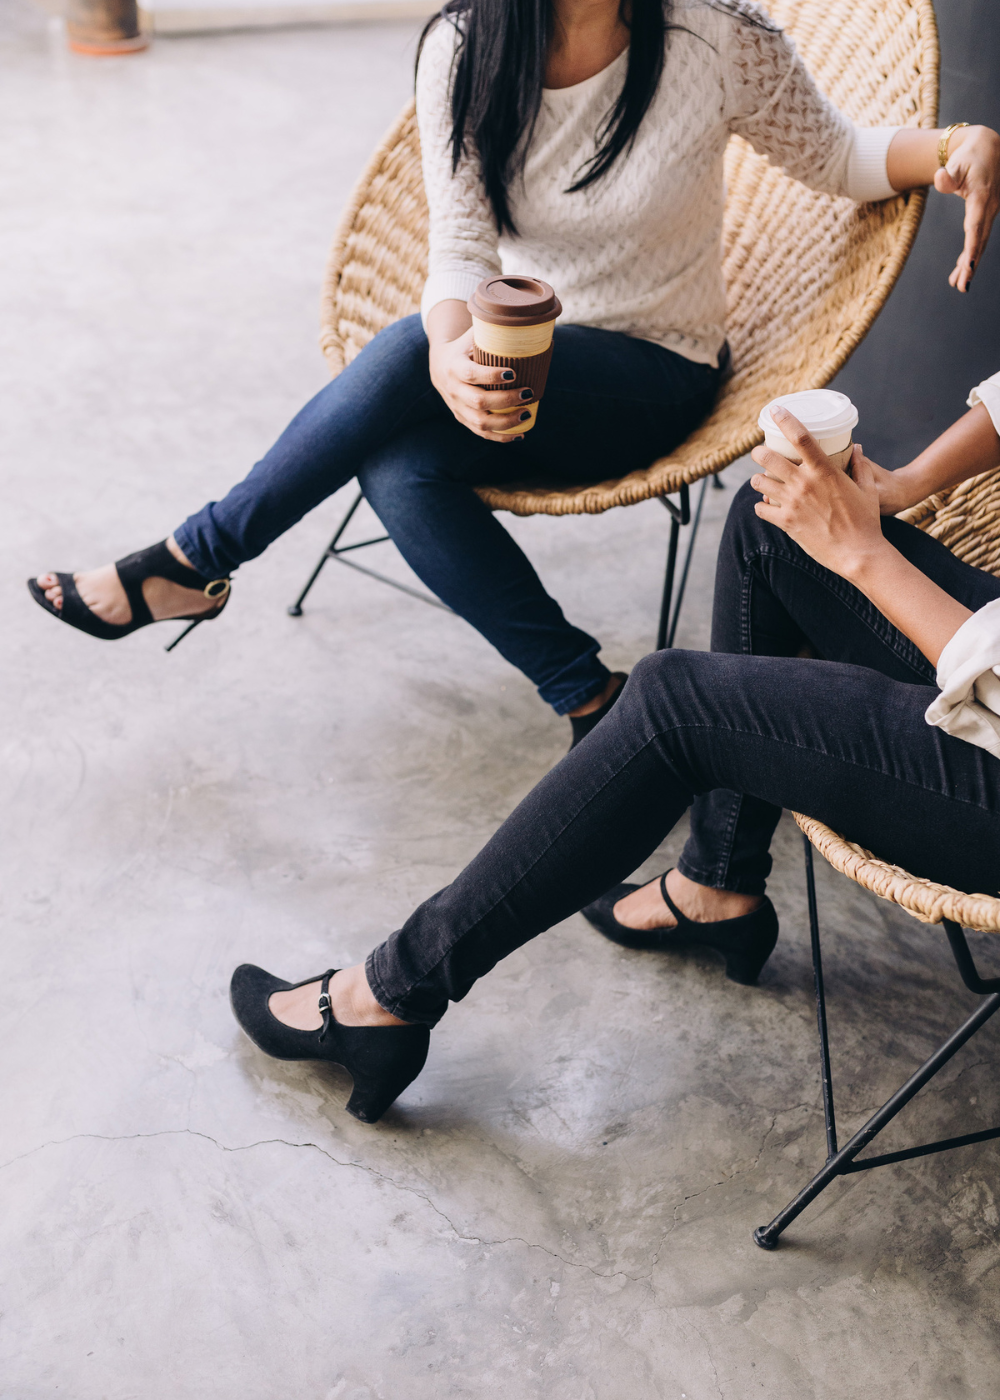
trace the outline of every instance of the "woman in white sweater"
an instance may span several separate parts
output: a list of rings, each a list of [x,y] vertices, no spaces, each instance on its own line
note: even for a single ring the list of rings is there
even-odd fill
[[[417,76],[417,102],[430,220],[430,266],[421,313],[387,328],[295,420],[243,483],[190,517],[170,538],[104,568],[78,574],[44,574],[28,583],[38,603],[77,628],[110,640],[168,616],[215,617],[228,601],[230,574],[354,475],[415,573],[535,682],[543,699],[574,721],[574,743],[608,711],[623,681],[600,663],[598,642],[568,622],[512,539],[476,496],[474,485],[535,477],[578,482],[624,474],[673,449],[709,411],[726,358],[721,248],[723,149],[734,131],[812,188],[865,202],[930,182],[967,200],[966,242],[950,281],[966,291],[1000,200],[1000,137],[982,126],[940,132],[856,128],[819,93],[790,42],[758,6],[738,0],[451,0],[426,31]],[[531,433],[500,436],[527,418],[532,391],[503,389],[505,372],[473,365],[468,297],[482,277],[503,270],[538,275],[555,285],[564,306],[543,408]]]
[[[287,1059],[328,1059],[347,1066],[356,1080],[348,1110],[365,1121],[374,1121],[423,1066],[430,1027],[505,955],[579,909],[606,935],[628,946],[672,950],[694,945],[719,951],[733,981],[754,983],[778,938],[776,912],[764,893],[772,833],[783,806],[820,819],[890,863],[969,892],[1000,892],[1000,579],[961,562],[934,538],[894,518],[894,512],[972,475],[1000,467],[1000,380],[1000,374],[973,390],[971,411],[905,469],[884,473],[856,449],[851,474],[840,471],[790,415],[780,425],[803,459],[799,466],[763,448],[753,454],[762,469],[734,500],[719,558],[712,653],[664,650],[639,662],[610,715],[532,791],[455,881],[426,901],[361,964],[292,985],[250,964],[236,969],[231,1000],[239,1023],[265,1052]],[[691,831],[677,868],[642,886],[618,883],[650,856],[689,807]],[[821,660],[797,656],[805,640]]]

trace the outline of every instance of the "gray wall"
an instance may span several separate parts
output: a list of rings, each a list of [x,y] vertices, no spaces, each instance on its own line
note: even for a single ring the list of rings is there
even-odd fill
[[[963,202],[930,190],[920,233],[897,287],[869,335],[832,385],[852,397],[861,412],[858,436],[868,454],[888,468],[904,464],[963,412],[969,388],[1000,368],[1000,220],[968,293],[964,297],[949,287],[946,280],[962,246]],[[1000,128],[1000,0],[936,0],[942,55],[940,121],[943,126],[959,119]]]

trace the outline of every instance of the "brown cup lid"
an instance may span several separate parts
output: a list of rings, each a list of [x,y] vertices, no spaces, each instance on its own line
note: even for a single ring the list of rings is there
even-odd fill
[[[482,280],[467,303],[472,316],[488,323],[506,326],[532,326],[552,320],[561,314],[562,307],[552,287],[541,279],[519,275],[497,275]]]

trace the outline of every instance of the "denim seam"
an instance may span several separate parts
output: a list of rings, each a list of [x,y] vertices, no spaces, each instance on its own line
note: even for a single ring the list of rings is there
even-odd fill
[[[746,653],[751,655],[749,633],[750,591],[752,582],[753,564],[764,556],[786,563],[814,580],[842,603],[851,607],[853,600],[848,590],[854,587],[838,577],[836,584],[828,571],[810,561],[798,559],[770,546],[762,545],[750,555],[744,555],[745,572],[741,616],[741,634]],[[862,610],[852,607],[855,617],[889,650],[923,682],[927,683],[926,672],[918,669],[911,656],[901,654],[896,638],[902,636],[875,606],[870,604],[871,612],[883,621],[884,627],[878,625]],[[914,655],[920,651],[908,642]]]
[[[737,794],[737,802],[733,804],[733,809],[721,847],[720,860],[716,869],[716,879],[723,883],[728,872],[732,851],[732,846],[742,805],[743,794]]]

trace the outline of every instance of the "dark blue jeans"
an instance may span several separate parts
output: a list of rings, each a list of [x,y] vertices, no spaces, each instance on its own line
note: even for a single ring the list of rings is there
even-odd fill
[[[519,547],[475,493],[474,486],[541,479],[552,483],[581,484],[622,475],[647,465],[682,441],[710,410],[721,374],[645,340],[580,326],[557,327],[551,371],[536,425],[519,444],[487,443],[456,422],[429,380],[427,339],[415,315],[383,330],[346,369],[299,413],[269,452],[223,500],[207,504],[175,531],[177,542],[200,573],[211,577],[229,573],[254,556],[354,476],[410,567],[436,595],[470,623],[537,686],[541,697],[562,715],[601,692],[610,674],[598,659],[599,642],[567,621]]]
[[[700,884],[759,893],[771,864],[767,847],[782,807],[804,812],[842,832],[888,861],[959,889],[996,894],[1000,888],[1000,760],[927,724],[922,715],[936,693],[931,666],[856,589],[809,560],[787,537],[752,514],[757,494],[745,486],[734,501],[719,559],[712,653],[662,651],[640,661],[612,712],[536,786],[455,882],[428,900],[368,958],[367,977],[379,1004],[405,1020],[432,1024],[504,956],[627,877],[651,854],[692,804],[692,828],[681,868]],[[962,564],[935,540],[893,519],[884,528],[891,541],[950,593],[972,609],[1000,596],[1000,580]],[[795,654],[805,640],[826,659],[799,659]]]

